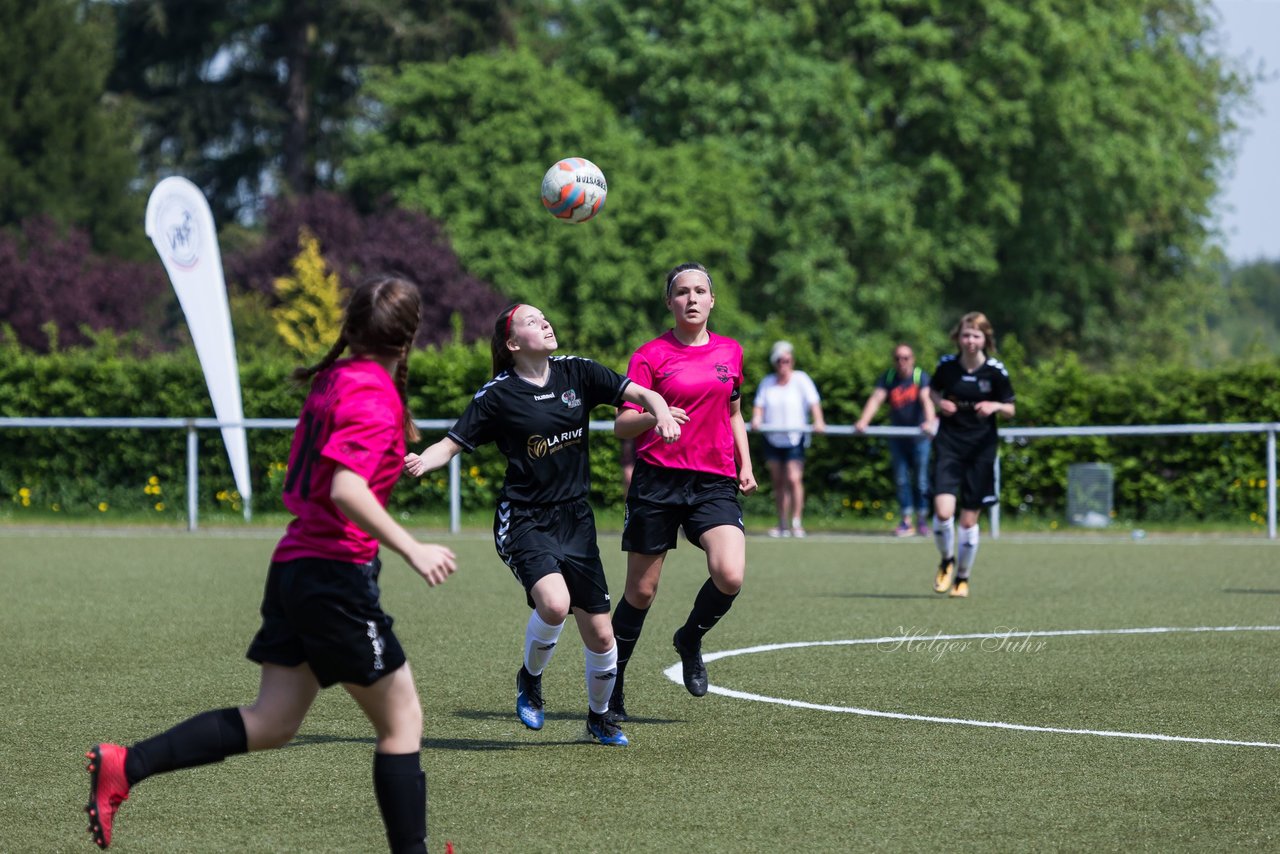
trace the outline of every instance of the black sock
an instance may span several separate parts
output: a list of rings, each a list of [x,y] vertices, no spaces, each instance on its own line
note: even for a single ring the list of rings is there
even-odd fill
[[[716,587],[711,579],[708,579],[699,591],[692,609],[680,633],[684,643],[700,642],[702,638],[729,610],[737,594],[725,594]]]
[[[612,625],[617,651],[617,679],[621,680],[628,662],[638,641],[649,609],[641,609],[632,605],[624,595],[616,606],[612,619]]]
[[[386,830],[391,851],[395,854],[427,854],[427,782],[420,764],[420,752],[405,754],[388,754],[374,753],[373,776],[375,792]]]
[[[154,774],[220,762],[227,757],[247,752],[247,737],[242,716],[237,707],[205,712],[189,719],[160,734],[140,742],[128,748],[125,764],[126,779],[131,786]]]

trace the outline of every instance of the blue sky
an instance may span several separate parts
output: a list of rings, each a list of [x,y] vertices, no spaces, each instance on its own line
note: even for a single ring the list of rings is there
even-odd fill
[[[1258,110],[1245,117],[1242,122],[1245,133],[1238,151],[1232,174],[1228,175],[1216,207],[1227,255],[1234,263],[1261,259],[1280,260],[1280,79],[1275,79],[1280,72],[1280,0],[1214,0],[1213,5],[1221,16],[1224,51],[1230,55],[1247,57],[1254,67],[1261,61],[1271,78],[1257,89]]]

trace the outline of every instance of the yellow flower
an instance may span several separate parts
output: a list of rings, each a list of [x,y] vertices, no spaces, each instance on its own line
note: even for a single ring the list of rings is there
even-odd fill
[[[18,490],[18,494],[20,498],[26,499],[30,497],[31,493],[30,489],[26,487],[23,487]]]
[[[30,506],[30,498],[25,496],[21,500],[22,506],[26,507]]]
[[[864,502],[861,500],[855,500],[853,503],[853,509],[858,510],[862,510],[864,507]]]
[[[155,504],[155,510],[159,512],[163,511],[165,509],[165,505],[162,501]]]
[[[1052,520],[1054,521],[1051,521],[1049,526],[1051,530],[1056,530],[1058,527],[1058,523],[1056,520]]]
[[[109,508],[109,504],[104,501],[97,504],[97,509],[101,512],[106,512]]]
[[[62,506],[58,503],[51,504],[51,510],[54,512],[60,512]]]
[[[480,474],[480,470],[478,466],[472,466],[469,470],[469,476],[473,478],[477,478]]]
[[[845,498],[843,499],[842,500],[842,505],[847,508],[851,506],[851,502],[849,498]]]
[[[159,486],[159,480],[157,476],[153,475],[148,480],[148,484],[152,486]]]

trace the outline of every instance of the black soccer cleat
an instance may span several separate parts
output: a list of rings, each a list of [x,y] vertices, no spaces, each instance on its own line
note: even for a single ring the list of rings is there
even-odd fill
[[[622,677],[618,676],[609,701],[609,708],[607,714],[612,721],[617,722],[626,722],[630,720],[625,708]]]
[[[673,645],[681,658],[683,682],[689,693],[696,697],[704,696],[708,690],[708,680],[700,649],[700,642],[692,646],[687,646],[681,642],[681,630],[678,629],[673,636]]]

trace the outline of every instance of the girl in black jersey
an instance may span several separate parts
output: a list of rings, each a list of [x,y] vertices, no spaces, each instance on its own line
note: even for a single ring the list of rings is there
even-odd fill
[[[995,415],[1015,416],[1015,394],[1003,364],[987,354],[995,351],[993,327],[980,311],[964,315],[950,334],[960,351],[940,359],[929,389],[939,417],[939,428],[933,444],[930,472],[934,509],[933,533],[942,560],[935,576],[934,590],[960,599],[969,596],[969,576],[977,554],[979,535],[978,520],[982,508],[996,504],[995,465],[998,438]],[[956,508],[960,508],[959,531],[953,526]]]
[[[509,461],[494,521],[495,548],[524,587],[532,611],[525,630],[524,659],[516,678],[516,710],[520,721],[531,729],[541,729],[544,721],[541,675],[552,656],[568,613],[573,610],[585,649],[589,737],[602,744],[627,745],[627,738],[606,713],[616,677],[617,651],[611,626],[609,593],[596,539],[594,516],[587,500],[590,482],[588,441],[590,412],[596,405],[632,402],[655,414],[659,434],[669,443],[679,439],[685,412],[668,407],[662,396],[593,361],[570,356],[552,357],[559,346],[553,329],[540,310],[530,305],[514,304],[498,315],[491,341],[494,377],[475,394],[462,416],[445,437],[419,454],[406,455],[406,470],[416,477],[441,467],[459,453],[493,441]]]

